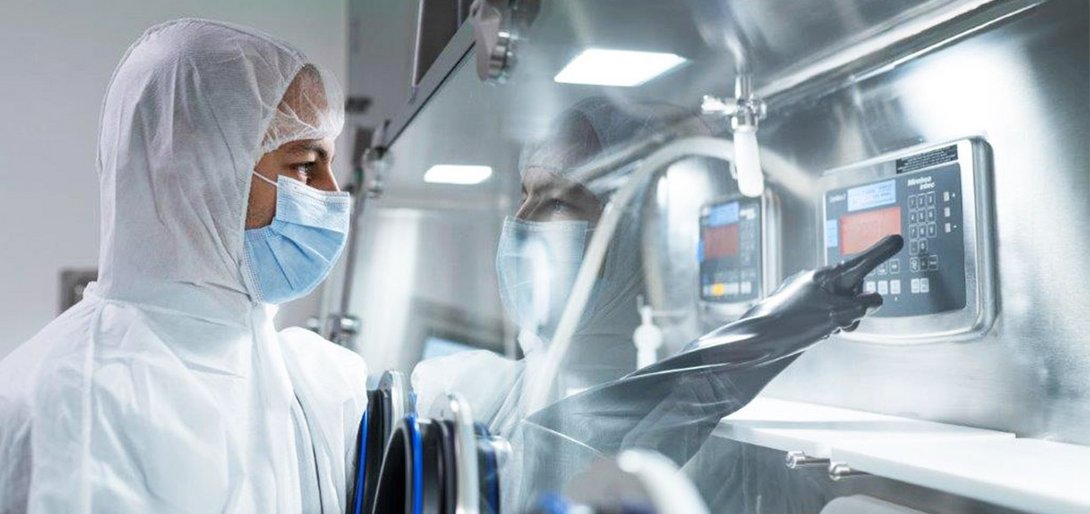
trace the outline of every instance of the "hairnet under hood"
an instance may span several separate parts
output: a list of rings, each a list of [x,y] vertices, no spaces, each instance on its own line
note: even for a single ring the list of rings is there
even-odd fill
[[[262,154],[287,141],[266,138],[271,120],[281,121],[277,107],[294,77],[307,63],[303,54],[289,45],[264,34],[218,22],[184,19],[153,26],[129,49],[116,70],[103,104],[98,155],[102,209],[99,294],[106,298],[187,311],[194,316],[219,320],[236,320],[249,308],[251,287],[243,280],[243,234],[251,172]],[[329,98],[333,114],[306,130],[300,130],[298,139],[336,136],[344,119],[336,98]]]

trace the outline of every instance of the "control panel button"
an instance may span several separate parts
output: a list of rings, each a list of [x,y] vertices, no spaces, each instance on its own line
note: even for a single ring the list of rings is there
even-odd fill
[[[919,270],[919,262],[916,257],[911,257],[909,260],[910,265],[909,266],[911,272],[918,272]]]
[[[932,208],[927,210],[927,221],[935,221],[936,217],[936,209]]]
[[[939,259],[937,255],[931,255],[928,259],[928,266],[929,270],[938,270]]]
[[[910,282],[910,292],[917,295],[920,291],[920,278],[913,278]]]
[[[946,206],[948,207],[944,207],[943,213],[945,218],[949,218],[951,215],[951,211],[950,207]]]
[[[917,219],[916,212],[913,211],[909,213],[909,221],[912,225],[913,224],[917,222]]]
[[[872,293],[876,292],[877,287],[876,286],[876,282],[874,281],[866,281],[864,284],[864,292],[868,293]]]
[[[926,193],[927,197],[926,201],[928,206],[934,205],[935,201],[935,194],[934,192]]]
[[[901,293],[901,280],[897,279],[889,281],[889,292],[893,295],[897,295]]]
[[[911,195],[908,199],[910,209],[915,209],[917,206],[916,197],[915,195]]]
[[[944,226],[944,231],[945,233],[949,233],[952,231],[952,227],[951,223],[947,222]]]
[[[927,225],[927,237],[928,237],[932,238],[937,237],[937,227],[936,223],[931,223]]]
[[[752,293],[753,283],[749,281],[746,281],[741,283],[740,287],[740,291],[742,295],[747,295]]]
[[[898,258],[892,258],[888,263],[888,269],[890,274],[896,274],[900,272],[900,262]]]
[[[929,278],[919,278],[920,283],[919,286],[920,293],[929,293]]]
[[[876,268],[876,274],[879,275],[886,275],[887,273],[887,267],[886,263],[883,263]]]
[[[877,292],[881,295],[885,295],[889,294],[889,285],[888,281],[883,280],[878,282],[878,287]]]
[[[918,231],[916,225],[911,225],[909,231],[909,238],[912,239],[916,239],[918,236]]]

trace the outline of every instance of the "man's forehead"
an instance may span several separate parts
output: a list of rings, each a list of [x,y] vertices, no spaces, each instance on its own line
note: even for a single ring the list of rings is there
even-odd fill
[[[526,169],[523,174],[522,181],[523,188],[529,192],[545,193],[572,198],[598,201],[596,197],[586,187],[579,183],[548,169],[533,166]]]
[[[292,141],[281,146],[281,150],[293,154],[303,154],[316,152],[327,156],[333,154],[333,140],[328,138],[326,139],[313,139]]]
[[[555,171],[536,166],[531,166],[523,171],[522,176],[522,180],[523,186],[529,189],[560,188],[568,188],[573,187],[574,183],[556,173]]]

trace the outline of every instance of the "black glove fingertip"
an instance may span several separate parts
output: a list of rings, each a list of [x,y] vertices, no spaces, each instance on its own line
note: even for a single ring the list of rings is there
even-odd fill
[[[865,307],[869,311],[873,309],[877,309],[882,306],[884,301],[882,296],[877,293],[868,293],[857,296],[859,303]]]

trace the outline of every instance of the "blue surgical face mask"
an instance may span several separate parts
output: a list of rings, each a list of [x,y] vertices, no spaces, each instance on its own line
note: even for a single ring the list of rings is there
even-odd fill
[[[274,219],[269,226],[245,231],[245,266],[256,293],[256,300],[273,304],[279,304],[304,296],[313,290],[329,273],[346,244],[352,209],[352,202],[349,193],[320,191],[288,177],[279,176],[276,183],[254,172],[254,176],[277,187],[277,201]]]
[[[590,230],[587,221],[562,221],[534,222],[508,217],[504,223],[497,251],[496,262],[501,300],[509,316],[522,330],[532,332],[545,339],[551,338],[573,288],[583,257]]]

